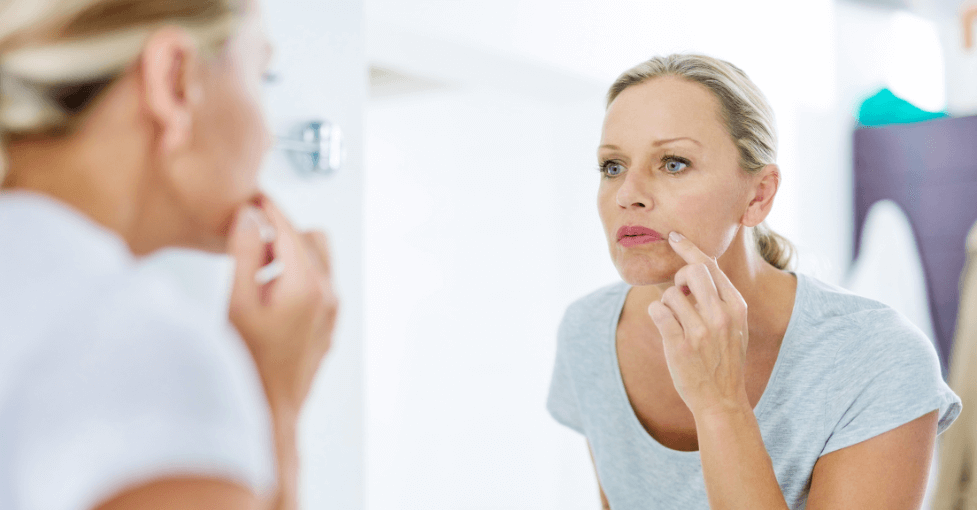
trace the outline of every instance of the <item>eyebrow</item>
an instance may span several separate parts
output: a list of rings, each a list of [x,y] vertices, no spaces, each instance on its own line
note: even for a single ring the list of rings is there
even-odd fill
[[[696,140],[692,138],[688,137],[678,137],[669,139],[659,140],[652,142],[651,146],[659,146],[678,141],[684,141],[682,140],[690,141],[697,145],[702,146],[702,144]],[[598,148],[603,149],[620,150],[620,147],[612,144],[606,144],[601,146]]]

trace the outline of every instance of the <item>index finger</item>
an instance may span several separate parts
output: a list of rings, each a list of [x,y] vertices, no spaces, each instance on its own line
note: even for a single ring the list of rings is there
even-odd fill
[[[281,233],[286,232],[293,235],[293,237],[297,235],[297,232],[292,224],[285,214],[281,210],[268,196],[262,195],[258,201],[257,206],[265,212],[269,220],[277,232]]]
[[[689,264],[703,264],[708,268],[713,281],[719,293],[720,298],[725,302],[730,303],[742,299],[739,293],[732,284],[728,278],[719,267],[716,259],[707,255],[698,248],[695,244],[678,232],[673,231],[669,235],[669,243],[673,250]]]
[[[281,266],[279,280],[283,281],[290,281],[294,280],[304,273],[303,267],[308,265],[306,254],[307,250],[303,236],[297,232],[290,221],[271,199],[263,195],[257,202],[258,207],[263,211],[275,233],[272,240],[268,245],[271,251],[268,262],[273,260]]]

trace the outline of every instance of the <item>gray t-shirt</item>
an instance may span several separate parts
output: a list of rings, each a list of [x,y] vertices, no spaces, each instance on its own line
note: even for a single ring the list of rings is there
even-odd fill
[[[938,409],[940,433],[947,428],[961,411],[960,399],[944,383],[935,349],[922,332],[891,308],[798,273],[795,304],[783,342],[768,383],[754,411],[777,478],[790,509],[805,508],[813,468],[819,457],[868,439]],[[559,328],[556,361],[547,406],[554,419],[586,436],[593,450],[598,476],[613,510],[672,508],[707,509],[708,505],[699,453],[675,451],[660,444],[647,433],[634,413],[623,385],[616,353],[616,329],[629,286],[622,282],[598,290],[570,305]]]

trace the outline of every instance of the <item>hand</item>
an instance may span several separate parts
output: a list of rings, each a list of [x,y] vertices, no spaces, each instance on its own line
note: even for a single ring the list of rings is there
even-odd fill
[[[321,361],[330,346],[339,303],[332,289],[329,254],[325,236],[319,231],[298,233],[279,209],[263,196],[259,209],[249,205],[239,211],[230,239],[230,252],[237,261],[230,301],[230,318],[249,348],[263,382],[273,413],[281,413],[296,418],[308,393]],[[255,279],[256,272],[273,258],[284,266],[282,274],[272,281],[262,284]],[[274,241],[267,243],[261,239],[257,215],[263,212],[276,232]]]
[[[667,365],[676,389],[694,416],[714,409],[740,411],[751,408],[746,392],[744,369],[748,341],[747,306],[742,296],[720,269],[715,259],[706,255],[689,240],[674,231],[668,239],[673,250],[688,263],[675,274],[675,285],[664,292],[661,301],[654,301],[648,308],[648,312],[661,333]],[[694,305],[687,294],[695,298]]]

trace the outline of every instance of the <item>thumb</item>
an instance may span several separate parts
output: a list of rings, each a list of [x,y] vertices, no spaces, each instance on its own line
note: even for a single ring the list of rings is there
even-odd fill
[[[263,264],[265,253],[265,245],[260,233],[260,225],[257,210],[250,205],[239,209],[229,240],[229,253],[235,260],[235,266],[231,299],[232,308],[237,308],[243,305],[249,307],[258,302],[259,296],[259,286],[255,279],[255,274]]]

